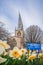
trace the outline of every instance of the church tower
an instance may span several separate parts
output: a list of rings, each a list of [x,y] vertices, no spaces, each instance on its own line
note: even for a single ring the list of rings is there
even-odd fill
[[[19,12],[18,24],[18,27],[16,31],[15,29],[15,36],[20,37],[22,37],[23,39],[24,35],[23,26],[22,20]]]
[[[17,47],[19,48],[23,47],[21,42],[22,42],[23,37],[24,39],[24,33],[22,20],[19,12],[18,24],[18,28],[16,29],[15,30],[15,36],[14,37],[17,43]]]

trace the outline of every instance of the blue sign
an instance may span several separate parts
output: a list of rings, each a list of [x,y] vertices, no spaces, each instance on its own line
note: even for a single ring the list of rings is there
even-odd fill
[[[35,43],[27,43],[26,47],[28,51],[29,50],[41,50],[41,44],[37,43],[39,44]]]

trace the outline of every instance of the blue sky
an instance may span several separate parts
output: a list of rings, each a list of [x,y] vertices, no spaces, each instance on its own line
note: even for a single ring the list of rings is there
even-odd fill
[[[22,20],[24,26],[24,30],[25,29],[31,25],[38,25],[43,31],[43,0],[0,0],[0,21],[4,22],[6,26],[6,28],[10,31],[8,32],[12,32],[10,33],[14,32],[16,26],[17,27],[18,22],[18,18],[19,12],[20,12]]]

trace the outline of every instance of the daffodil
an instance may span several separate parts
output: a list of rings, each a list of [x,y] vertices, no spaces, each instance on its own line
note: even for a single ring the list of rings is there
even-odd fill
[[[4,56],[9,54],[9,53],[5,51],[4,54]]]
[[[14,58],[20,58],[21,56],[18,50],[14,50],[10,51],[10,54],[9,55]]]
[[[18,53],[18,51],[17,50],[13,50],[12,52],[12,56],[15,57],[17,57]]]
[[[18,47],[14,47],[13,50],[18,50],[19,52],[19,48]]]
[[[29,55],[29,60],[33,61],[36,57],[36,55],[31,55],[30,57]]]
[[[0,64],[6,61],[7,59],[0,57]]]
[[[22,49],[20,50],[22,54],[24,54],[28,51],[26,49]]]
[[[5,50],[1,45],[0,47],[0,55],[2,55],[5,51]]]
[[[0,46],[1,46],[6,49],[9,49],[11,47],[4,41],[0,41]]]
[[[41,61],[43,61],[43,53],[39,53],[40,62]]]
[[[39,57],[43,57],[43,53],[39,53]]]

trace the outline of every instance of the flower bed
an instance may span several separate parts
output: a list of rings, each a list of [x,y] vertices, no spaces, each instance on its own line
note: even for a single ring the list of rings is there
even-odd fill
[[[8,45],[6,44],[2,45],[4,44],[0,44],[0,65],[43,65],[43,53],[35,54],[30,54],[31,51],[27,51],[26,49],[19,49],[16,47],[14,47],[11,51],[10,49],[7,53],[6,51],[6,47],[8,47]]]
[[[4,58],[6,58],[6,60],[2,63],[0,65],[43,65],[43,57],[39,57],[39,59],[36,55],[36,57],[34,56],[30,56],[30,58],[29,58],[24,54],[19,58],[13,58],[7,55],[5,56],[1,56]]]

